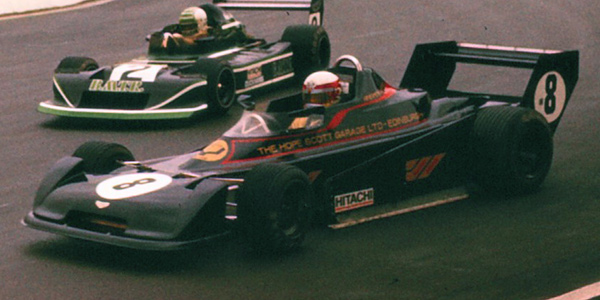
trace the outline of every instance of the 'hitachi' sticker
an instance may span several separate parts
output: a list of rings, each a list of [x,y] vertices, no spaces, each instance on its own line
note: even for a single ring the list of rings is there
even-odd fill
[[[136,173],[134,174],[122,175],[105,180],[96,186],[96,193],[101,197],[108,200],[119,200],[151,193],[159,190],[167,186],[172,182],[172,178],[167,175],[155,173]]]
[[[334,199],[334,203],[335,213],[338,213],[359,208],[372,205],[374,204],[374,189],[372,188],[354,192],[335,196]]]

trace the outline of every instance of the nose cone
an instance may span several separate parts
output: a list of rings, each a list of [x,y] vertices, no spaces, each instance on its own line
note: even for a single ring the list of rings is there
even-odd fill
[[[132,173],[113,176],[90,177],[89,181],[70,184],[58,188],[48,195],[40,205],[34,208],[33,213],[36,217],[55,223],[63,224],[69,227],[102,232],[106,230],[114,234],[113,230],[117,227],[122,235],[148,238],[171,239],[176,237],[197,211],[199,207],[189,207],[194,204],[190,199],[194,190],[185,187],[197,179],[174,179],[170,176],[158,173]]]

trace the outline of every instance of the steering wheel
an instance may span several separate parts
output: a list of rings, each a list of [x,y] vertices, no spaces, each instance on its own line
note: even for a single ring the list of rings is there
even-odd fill
[[[341,55],[335,62],[333,66],[333,68],[335,68],[340,67],[342,63],[347,62],[351,63],[356,71],[363,71],[363,68],[361,64],[357,58],[351,55]]]

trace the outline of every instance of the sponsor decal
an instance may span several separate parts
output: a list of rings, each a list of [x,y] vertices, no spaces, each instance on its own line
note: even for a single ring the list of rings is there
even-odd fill
[[[323,145],[326,144],[378,133],[397,128],[418,122],[423,118],[422,114],[418,113],[411,113],[411,114],[398,117],[394,117],[384,121],[379,121],[366,125],[362,125],[350,128],[342,129],[329,132],[320,133],[306,137],[276,143],[256,148],[259,155],[270,155],[294,151],[305,148]],[[288,129],[301,129],[307,126],[307,118],[302,117],[294,120]]]
[[[445,157],[446,153],[441,153],[436,155],[411,160],[406,162],[406,182],[410,182],[423,179],[428,178],[438,165],[444,157]]]
[[[368,130],[367,131],[367,126],[364,125],[353,128],[349,128],[336,131],[334,133],[335,138],[339,140],[340,139],[349,138],[366,134]],[[374,123],[368,126],[373,130],[376,131],[381,129],[381,126],[376,126],[379,124],[375,123]]]
[[[261,67],[263,66],[258,66],[258,67],[251,69],[247,71],[247,80],[253,80],[258,78],[263,77],[262,74]]]
[[[549,123],[551,123],[558,119],[563,111],[566,100],[566,88],[564,80],[560,74],[554,70],[543,75],[540,79],[535,90],[534,101],[534,109],[544,116]]]
[[[385,91],[377,91],[370,94],[366,95],[363,97],[363,101],[370,101],[375,100],[383,96],[384,92]]]
[[[288,58],[282,59],[274,62],[271,64],[272,68],[273,76],[275,78],[283,75],[288,74],[293,72],[292,58],[291,56]]]
[[[247,72],[247,79],[245,83],[245,88],[259,84],[265,81],[264,77],[261,70],[262,66],[258,66],[258,67],[251,69],[250,68]]]
[[[422,113],[416,113],[416,112],[411,114],[393,118],[387,120],[386,125],[389,128],[393,128],[406,125],[415,122],[420,121],[423,117]]]
[[[137,173],[113,177],[103,181],[96,186],[96,193],[104,199],[111,200],[119,200],[139,196],[157,191],[167,186],[172,182],[172,178],[168,175],[156,173]],[[99,204],[97,200],[96,205],[100,208],[106,208],[105,204]]]
[[[288,141],[276,144],[272,144],[267,146],[257,148],[258,152],[262,155],[268,155],[280,153],[293,151],[304,147],[304,146],[301,139],[297,139],[289,141]]]
[[[109,81],[105,82],[100,79],[93,79],[88,89],[91,91],[110,92],[121,92],[136,93],[140,93],[144,92],[143,83],[140,81],[130,81],[126,80],[120,81]]]
[[[357,209],[362,207],[369,206],[374,204],[374,191],[373,187],[368,189],[362,190],[345,194],[334,196],[334,207],[335,213],[339,213],[350,210]]]
[[[334,140],[332,133],[324,133],[320,134],[304,138],[303,140],[305,146],[309,146],[320,145],[330,142]]]
[[[210,162],[218,161],[224,158],[228,154],[229,150],[229,146],[226,141],[221,140],[217,140],[206,147],[195,156],[194,157],[195,159]]]
[[[307,174],[310,182],[313,183],[318,177],[322,172],[322,170],[315,170],[317,171],[313,171]]]

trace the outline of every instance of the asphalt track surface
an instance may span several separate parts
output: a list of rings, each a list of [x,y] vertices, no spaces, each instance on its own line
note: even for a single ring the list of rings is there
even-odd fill
[[[37,103],[51,96],[51,76],[59,60],[68,55],[87,55],[106,65],[144,55],[146,34],[174,21],[190,1],[121,0],[94,7],[40,16],[0,21],[0,166],[0,299],[469,299],[546,299],[600,281],[600,172],[599,145],[600,85],[596,84],[600,61],[600,3],[592,0],[572,1],[469,1],[327,0],[325,24],[332,42],[333,57],[354,53],[364,64],[379,71],[390,83],[398,84],[416,43],[449,40],[555,49],[577,49],[581,51],[580,80],[555,137],[555,155],[551,172],[538,194],[509,198],[481,194],[464,201],[336,231],[319,227],[311,231],[302,250],[287,256],[265,257],[247,254],[237,240],[226,240],[189,251],[170,253],[147,253],[77,241],[25,228],[20,221],[30,208],[39,181],[52,164],[87,140],[105,140],[126,144],[139,160],[181,153],[211,141],[236,120],[241,110],[235,107],[225,118],[208,118],[178,123],[65,122],[36,112]],[[304,22],[305,14],[241,12],[236,14],[251,32],[276,41],[286,24]],[[512,84],[489,80],[487,72],[479,72],[464,81],[475,87],[512,88]]]

